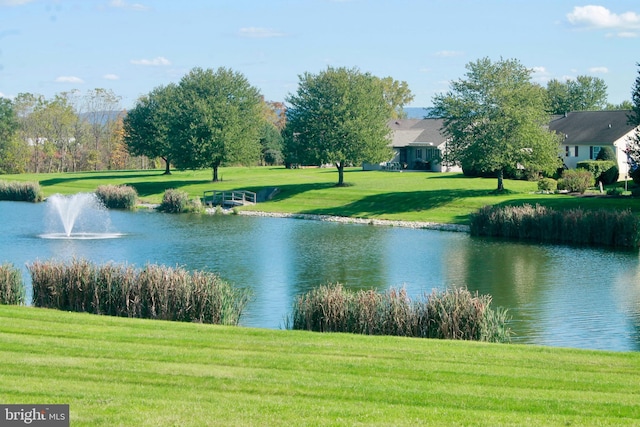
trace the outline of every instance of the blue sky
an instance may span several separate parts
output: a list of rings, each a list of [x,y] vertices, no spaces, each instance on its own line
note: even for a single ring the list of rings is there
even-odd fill
[[[459,0],[39,0],[0,0],[0,96],[11,97],[24,92],[42,94],[49,99],[58,93],[76,89],[82,92],[96,88],[110,89],[121,98],[124,109],[132,107],[138,97],[158,86],[178,81],[193,67],[211,68],[226,67],[242,73],[268,100],[281,101],[296,90],[300,75],[306,72],[317,73],[328,67],[356,67],[362,71],[407,82],[415,97],[410,107],[429,107],[434,95],[448,89],[450,81],[465,77],[465,64],[483,57],[494,60],[514,58],[534,70],[534,80],[544,85],[551,78],[563,80],[585,74],[602,78],[608,86],[608,101],[616,104],[629,99],[640,61],[640,3],[636,0],[595,0],[584,2],[557,0]]]

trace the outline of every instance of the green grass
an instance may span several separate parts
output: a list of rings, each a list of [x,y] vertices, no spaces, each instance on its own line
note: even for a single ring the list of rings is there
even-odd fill
[[[0,306],[0,403],[70,403],[72,426],[329,425],[560,425],[640,425],[640,353],[620,353],[484,343],[271,330],[109,317],[26,307]]]
[[[619,209],[628,208],[640,214],[640,198],[606,198],[535,194],[537,183],[524,181],[505,181],[507,192],[495,195],[496,178],[467,178],[461,174],[439,173],[420,173],[366,172],[358,168],[349,168],[345,174],[346,187],[336,187],[337,172],[334,168],[320,169],[286,169],[282,167],[264,167],[242,168],[229,167],[220,170],[222,182],[211,182],[211,170],[191,171],[174,171],[172,175],[163,175],[161,171],[112,171],[54,174],[3,175],[4,180],[39,181],[46,196],[56,193],[68,194],[93,191],[100,185],[129,185],[134,187],[143,202],[160,203],[166,189],[178,189],[185,191],[192,197],[201,197],[205,190],[222,190],[241,189],[255,191],[270,187],[279,187],[280,193],[272,200],[246,209],[274,212],[322,214],[368,218],[466,224],[470,213],[486,205],[538,203],[558,209],[581,207],[588,209]]]

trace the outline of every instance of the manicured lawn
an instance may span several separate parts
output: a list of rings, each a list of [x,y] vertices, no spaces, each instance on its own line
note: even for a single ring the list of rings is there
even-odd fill
[[[117,318],[25,307],[0,306],[0,403],[70,403],[72,426],[309,425],[523,425],[640,425],[640,353],[616,353],[527,346],[271,330]]]
[[[159,203],[166,189],[173,188],[184,190],[192,197],[201,197],[205,190],[219,190],[242,189],[257,191],[264,188],[277,187],[281,191],[272,201],[243,209],[275,212],[325,214],[369,218],[450,223],[467,223],[468,214],[485,205],[539,203],[562,209],[575,207],[620,209],[627,208],[640,213],[640,198],[607,198],[536,194],[536,182],[506,180],[505,186],[508,191],[503,194],[494,194],[496,178],[467,178],[460,174],[407,172],[366,172],[358,168],[349,169],[345,175],[346,187],[336,188],[337,174],[335,168],[319,169],[288,169],[277,167],[221,168],[221,182],[211,182],[211,171],[174,171],[172,175],[162,175],[162,171],[113,171],[80,173],[4,175],[0,179],[41,182],[46,196],[56,193],[68,194],[85,191],[94,191],[97,186],[105,184],[126,184],[135,187],[142,200],[151,203]]]

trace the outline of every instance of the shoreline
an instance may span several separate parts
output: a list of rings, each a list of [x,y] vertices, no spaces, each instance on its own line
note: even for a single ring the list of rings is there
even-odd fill
[[[457,224],[449,224],[430,222],[412,221],[390,220],[359,218],[327,215],[311,214],[287,213],[256,211],[246,211],[242,210],[234,211],[230,209],[226,209],[222,211],[223,214],[233,214],[258,217],[287,218],[320,221],[335,222],[349,224],[364,224],[378,226],[400,227],[418,229],[426,229],[442,231],[459,232],[469,232],[469,226]],[[207,214],[215,214],[220,212],[220,209],[210,208],[206,209]]]

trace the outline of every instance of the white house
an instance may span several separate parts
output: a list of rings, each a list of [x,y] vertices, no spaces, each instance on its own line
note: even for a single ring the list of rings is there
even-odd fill
[[[635,131],[635,127],[627,123],[629,111],[623,110],[613,110],[609,111],[589,111],[571,112],[564,115],[556,116],[551,120],[549,128],[562,136],[561,148],[560,153],[566,167],[574,169],[579,161],[596,159],[601,147],[608,146],[612,147],[616,156],[621,179],[624,179],[628,172],[629,168],[627,161],[626,149],[629,139]]]

